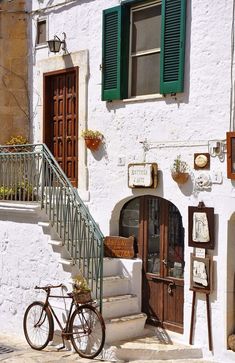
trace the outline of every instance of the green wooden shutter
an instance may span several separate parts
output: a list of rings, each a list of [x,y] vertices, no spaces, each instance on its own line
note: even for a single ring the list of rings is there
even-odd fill
[[[121,57],[121,6],[117,6],[103,11],[103,43],[102,66],[102,100],[112,100],[121,98],[121,61],[120,63]]]
[[[128,57],[129,35],[129,22],[128,15],[130,10],[126,7],[120,5],[103,11],[103,38],[102,61],[102,100],[112,100],[127,98],[128,66]]]
[[[161,41],[160,85],[160,93],[165,94],[183,92],[184,88],[184,69],[185,47],[186,0],[162,0],[162,18]]]

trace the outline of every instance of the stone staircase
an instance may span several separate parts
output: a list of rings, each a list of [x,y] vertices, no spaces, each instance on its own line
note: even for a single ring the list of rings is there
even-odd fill
[[[103,309],[102,314],[104,318],[106,326],[106,344],[110,345],[115,342],[127,339],[132,339],[143,335],[146,318],[146,314],[141,313],[141,271],[142,265],[141,260],[126,260],[120,259],[104,258],[103,263],[103,272],[104,276],[103,281]],[[55,253],[58,253],[58,260],[65,270],[73,275],[74,262],[69,256],[61,241],[51,225],[50,222],[39,222],[39,224],[43,229],[44,233],[49,235],[49,243]],[[71,291],[71,280],[68,287]]]
[[[102,359],[112,361],[120,361],[124,362],[133,361],[144,363],[149,361],[159,363],[167,362],[172,363],[207,363],[202,358],[202,353],[201,349],[196,347],[173,343],[170,337],[160,328],[145,328],[146,314],[141,312],[141,294],[142,262],[138,259],[132,260],[122,259],[104,258],[103,263],[103,270],[104,274],[103,283],[103,310],[102,314],[104,318],[106,326],[106,341],[104,349],[102,353]],[[75,266],[53,228],[49,222],[38,222],[45,233],[49,235],[49,243],[54,252],[58,254],[58,260],[65,271],[73,275]],[[68,284],[68,288],[71,290],[72,279]],[[61,309],[65,308],[61,306]]]

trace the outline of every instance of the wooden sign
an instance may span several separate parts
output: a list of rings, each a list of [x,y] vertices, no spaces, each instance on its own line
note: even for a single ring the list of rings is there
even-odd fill
[[[109,257],[128,258],[133,258],[134,256],[134,238],[135,237],[131,236],[127,238],[118,236],[106,236],[104,242],[104,253],[105,257]]]
[[[158,167],[156,163],[137,163],[133,164],[129,164],[128,167],[128,186],[131,188],[141,187],[144,188],[156,188],[157,186],[157,173]]]

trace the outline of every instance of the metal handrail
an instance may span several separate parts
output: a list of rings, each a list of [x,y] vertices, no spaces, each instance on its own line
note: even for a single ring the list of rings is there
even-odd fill
[[[85,279],[86,279],[95,297],[98,301],[101,309],[102,305],[103,258],[103,241],[104,237],[99,227],[91,215],[88,209],[81,199],[76,188],[74,188],[65,174],[48,148],[45,144],[28,144],[24,145],[6,145],[0,146],[0,200],[10,200],[37,201],[41,203],[41,207],[45,210],[51,224],[56,230],[64,246],[73,260],[78,266]]]

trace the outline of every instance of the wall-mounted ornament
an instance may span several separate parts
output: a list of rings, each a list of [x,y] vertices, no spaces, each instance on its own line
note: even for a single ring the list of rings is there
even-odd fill
[[[131,188],[156,188],[157,186],[158,181],[157,176],[158,167],[157,163],[133,163],[128,165],[128,186]]]
[[[221,171],[219,170],[212,170],[211,175],[211,180],[213,184],[222,184],[223,180],[223,176]]]
[[[194,207],[188,206],[188,245],[192,247],[214,249],[214,208],[205,207],[204,203],[200,201],[198,207]]]
[[[226,133],[227,149],[227,177],[230,179],[235,179],[235,132],[228,132]]]
[[[212,182],[209,174],[201,173],[195,179],[195,190],[199,191],[211,189]]]
[[[208,153],[195,153],[194,156],[194,168],[195,170],[202,169],[209,169],[210,167],[210,154]]]

